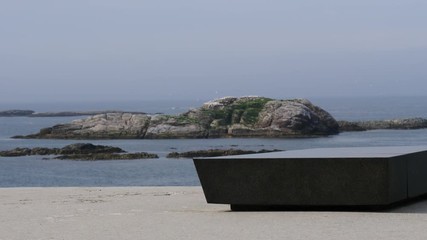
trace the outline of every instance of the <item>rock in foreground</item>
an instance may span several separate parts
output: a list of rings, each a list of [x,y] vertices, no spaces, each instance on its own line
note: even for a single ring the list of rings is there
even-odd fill
[[[5,111],[0,111],[0,117],[16,117],[29,116],[35,113],[31,110],[7,110]]]
[[[151,154],[143,152],[137,153],[125,153],[125,151],[120,148],[116,147],[100,145],[95,145],[88,143],[77,143],[68,145],[62,148],[42,148],[38,147],[34,148],[16,148],[12,150],[0,151],[0,156],[5,157],[29,156],[32,155],[61,155],[53,159],[86,160],[114,160],[135,159],[158,158],[157,154]]]
[[[285,100],[277,100],[261,97],[227,97],[208,102],[199,108],[179,115],[152,115],[121,113],[110,113],[97,115],[84,119],[43,129],[39,133],[26,136],[17,136],[17,138],[47,138],[70,139],[130,139],[205,138],[234,137],[293,137],[338,134],[338,125],[334,118],[324,110],[303,99]]]

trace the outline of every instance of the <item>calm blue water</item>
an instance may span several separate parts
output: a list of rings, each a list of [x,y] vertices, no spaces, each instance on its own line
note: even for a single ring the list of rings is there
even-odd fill
[[[120,147],[127,151],[132,152],[144,151],[158,154],[161,159],[143,160],[82,162],[78,161],[50,160],[44,160],[37,156],[10,158],[0,158],[0,187],[59,186],[187,186],[200,185],[197,177],[192,161],[183,159],[165,159],[166,154],[172,151],[183,151],[216,148],[236,148],[257,150],[264,149],[280,149],[287,150],[320,147],[380,146],[427,145],[427,129],[417,130],[379,130],[364,132],[344,133],[334,136],[319,138],[289,139],[227,139],[185,140],[119,140],[85,141],[63,140],[40,140],[10,139],[11,136],[37,132],[41,128],[51,126],[55,124],[68,122],[79,117],[54,118],[36,118],[16,117],[10,118],[0,117],[0,151],[19,147],[62,147],[70,143],[83,142],[89,142]],[[386,119],[408,117],[427,117],[427,97],[407,97],[403,98],[326,99],[311,99],[313,103],[322,107],[327,110],[337,119],[357,120],[368,119]],[[164,101],[156,107],[156,103],[128,103],[128,107],[120,109],[136,111],[173,113],[182,112],[186,109],[200,105],[197,101],[168,102]],[[86,104],[82,105],[76,104],[67,106],[67,110],[59,107],[44,104],[26,108],[42,111],[77,110],[95,110]],[[100,104],[96,110],[109,109],[110,103],[106,106]],[[1,106],[0,110],[25,107]]]

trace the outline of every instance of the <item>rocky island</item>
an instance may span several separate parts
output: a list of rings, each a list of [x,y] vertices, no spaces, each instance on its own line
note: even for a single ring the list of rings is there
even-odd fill
[[[180,138],[210,138],[233,137],[302,137],[331,135],[339,133],[339,126],[337,122],[329,113],[305,99],[279,100],[262,97],[248,96],[250,97],[227,97],[207,102],[200,107],[178,115],[169,115],[159,114],[155,115],[124,113],[109,113],[101,114],[63,124],[56,125],[48,128],[41,129],[39,133],[23,136],[18,136],[14,138],[41,138],[64,139],[157,139]]]

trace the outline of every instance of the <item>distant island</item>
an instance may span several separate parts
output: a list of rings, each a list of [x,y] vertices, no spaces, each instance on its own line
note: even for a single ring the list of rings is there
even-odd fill
[[[262,137],[269,138],[292,137],[312,137],[333,135],[346,131],[363,131],[377,129],[412,129],[427,128],[427,119],[417,118],[370,121],[337,121],[326,111],[305,99],[294,99],[284,100],[253,96],[245,97],[226,97],[210,101],[197,108],[178,115],[154,114],[149,114],[137,112],[122,112],[118,111],[96,112],[72,112],[77,115],[84,113],[88,115],[97,114],[86,118],[42,129],[37,133],[24,136],[14,136],[14,138],[70,139],[162,139],[185,138],[215,138],[238,137]],[[52,116],[65,115],[63,112],[53,114],[37,114],[41,116]],[[15,110],[15,114],[29,113],[29,109],[20,113]],[[31,112],[30,116],[37,115]]]
[[[14,117],[29,116],[35,113],[35,111],[31,110],[14,110],[16,109],[12,110],[0,111],[0,117]]]
[[[94,111],[73,111],[51,112],[41,112],[39,113],[32,110],[7,110],[5,111],[0,111],[0,117],[60,117],[81,116],[91,116],[100,114],[113,113],[122,113],[141,114],[145,114],[147,113],[141,112],[127,112],[114,110]]]

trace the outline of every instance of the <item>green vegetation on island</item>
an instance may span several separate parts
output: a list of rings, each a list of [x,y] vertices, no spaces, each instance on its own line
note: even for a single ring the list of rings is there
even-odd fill
[[[74,121],[70,123],[60,124],[42,129],[37,133],[24,136],[15,136],[15,138],[45,138],[68,139],[160,139],[183,138],[212,138],[235,137],[302,137],[325,136],[338,133],[338,123],[329,113],[305,99],[276,100],[264,97],[248,96],[246,97],[226,97],[207,102],[200,107],[178,115],[117,113],[105,113]]]

